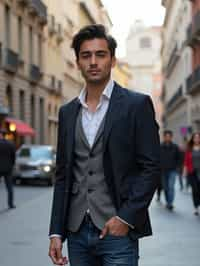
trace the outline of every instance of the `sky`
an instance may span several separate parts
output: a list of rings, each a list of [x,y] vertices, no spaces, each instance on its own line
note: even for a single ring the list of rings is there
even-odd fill
[[[121,57],[125,56],[125,44],[126,38],[130,29],[131,25],[133,25],[135,20],[140,19],[144,21],[145,25],[150,26],[158,26],[162,25],[164,18],[164,9],[161,5],[161,0],[101,0],[107,10],[113,24],[112,34],[117,40],[118,44],[117,55]]]

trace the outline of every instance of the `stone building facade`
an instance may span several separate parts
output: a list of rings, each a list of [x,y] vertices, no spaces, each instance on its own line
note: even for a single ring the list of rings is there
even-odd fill
[[[191,15],[192,19],[190,25],[188,26],[187,33],[187,43],[192,50],[192,71],[191,73],[187,79],[187,93],[189,98],[190,96],[191,100],[191,123],[192,131],[200,131],[200,1],[198,0],[194,0],[192,1],[187,1],[192,4],[191,5]]]
[[[0,0],[0,104],[9,108],[10,112],[9,116],[22,120],[35,129],[35,137],[20,137],[19,143],[25,143],[49,144],[56,145],[56,139],[58,110],[61,104],[70,100],[78,94],[83,86],[83,81],[80,74],[76,69],[74,54],[70,47],[73,35],[80,28],[85,25],[93,23],[103,23],[109,30],[112,24],[106,10],[100,0],[71,0],[69,1],[59,0],[59,2],[51,0]]]
[[[184,138],[189,138],[193,124],[192,117],[192,107],[194,103],[194,100],[188,92],[188,88],[190,81],[190,77],[192,69],[192,53],[191,49],[188,45],[187,37],[188,27],[191,22],[191,3],[187,0],[163,0],[162,3],[166,10],[165,18],[163,28],[163,44],[161,54],[162,54],[163,70],[163,75],[164,79],[163,86],[163,92],[162,97],[164,105],[164,127],[173,131],[175,140],[178,144],[182,144]]]
[[[129,33],[127,40],[126,60],[130,66],[132,77],[129,83],[129,87],[137,91],[150,95],[153,101],[156,113],[156,118],[161,127],[162,125],[162,103],[160,98],[162,90],[162,69],[160,52],[161,48],[162,40],[161,36],[162,34],[162,27],[149,27],[145,26],[143,22],[137,19],[133,25]]]

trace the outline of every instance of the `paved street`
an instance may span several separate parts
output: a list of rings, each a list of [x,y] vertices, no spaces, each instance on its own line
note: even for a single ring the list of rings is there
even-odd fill
[[[0,184],[0,234],[1,238],[0,245],[0,266],[45,266],[52,265],[47,255],[48,245],[48,229],[49,217],[52,194],[52,188],[35,186],[17,186],[16,191],[16,198],[17,210],[5,211],[2,202],[5,195],[3,184]],[[174,213],[170,213],[164,209],[163,205],[153,202],[151,210],[151,214],[154,232],[153,238],[147,238],[141,241],[140,247],[140,266],[199,266],[200,262],[200,254],[199,250],[200,240],[200,217],[194,217],[192,213],[192,204],[190,198],[190,194],[177,192],[176,207]]]

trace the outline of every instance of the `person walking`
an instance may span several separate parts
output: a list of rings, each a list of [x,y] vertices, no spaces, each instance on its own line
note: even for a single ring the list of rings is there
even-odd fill
[[[169,210],[173,210],[174,207],[173,202],[174,204],[175,192],[175,182],[177,174],[177,170],[178,170],[180,166],[181,158],[180,152],[178,146],[174,143],[172,142],[173,136],[173,132],[169,130],[165,130],[163,134],[163,142],[161,145],[161,161],[162,181],[163,187],[165,195],[166,205],[166,206]]]
[[[194,208],[194,215],[199,215],[200,198],[200,134],[199,132],[193,134],[188,144],[188,148],[185,154],[184,165],[184,175],[187,175],[190,184],[192,189],[192,196]]]
[[[16,208],[15,204],[14,206],[13,192],[12,173],[13,168],[15,161],[15,148],[14,144],[4,138],[4,133],[6,133],[2,130],[0,130],[0,177],[4,177],[5,185],[7,190],[8,198],[8,207],[11,209]]]
[[[149,96],[127,90],[112,80],[111,75],[111,70],[115,65],[116,60],[115,56],[116,42],[112,37],[108,35],[103,25],[88,25],[80,30],[73,38],[72,47],[75,51],[76,58],[78,67],[86,83],[78,98],[60,108],[59,115],[57,156],[54,193],[49,234],[50,238],[49,255],[55,265],[64,265],[69,261],[71,266],[93,266],[97,264],[104,266],[124,265],[131,266],[137,266],[139,253],[138,239],[152,234],[148,209],[157,185],[157,181],[160,174],[160,148],[158,130],[152,103]],[[67,237],[69,259],[62,255],[62,243]]]

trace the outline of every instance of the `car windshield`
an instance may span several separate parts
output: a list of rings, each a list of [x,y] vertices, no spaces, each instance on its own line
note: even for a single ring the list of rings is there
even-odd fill
[[[52,159],[52,150],[50,148],[46,147],[34,147],[32,148],[22,148],[20,152],[19,151],[19,156],[22,157],[29,157],[34,160],[41,159]]]

